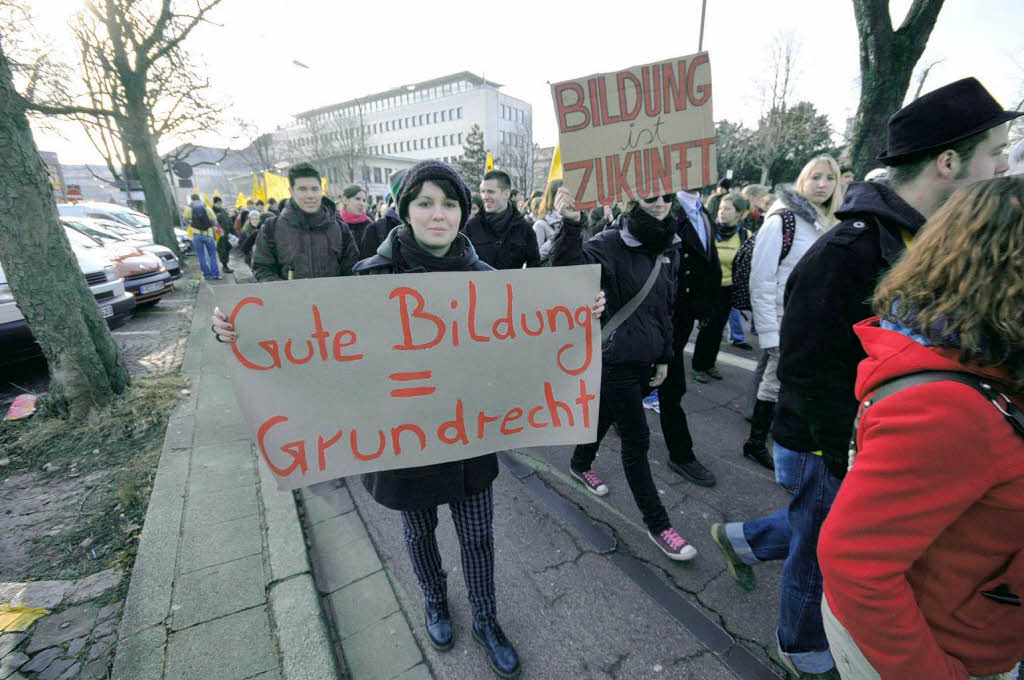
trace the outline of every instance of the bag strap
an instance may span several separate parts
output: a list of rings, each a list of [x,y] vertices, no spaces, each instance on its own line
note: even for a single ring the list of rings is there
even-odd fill
[[[661,268],[665,255],[659,254],[655,259],[654,265],[642,288],[621,308],[615,313],[608,323],[602,327],[602,343],[606,342],[619,325],[632,315],[648,295],[653,287]]]
[[[854,421],[849,451],[848,469],[852,469],[857,452],[856,438],[861,418],[866,410],[883,399],[904,389],[918,385],[942,381],[957,382],[971,387],[993,405],[1003,416],[1019,436],[1024,437],[1024,411],[1014,403],[1009,396],[996,390],[990,382],[973,374],[955,371],[921,371],[896,378],[884,383],[871,392],[861,405]]]
[[[796,225],[794,212],[788,210],[783,210],[779,213],[783,220],[782,229],[782,248],[780,253],[779,262],[781,263],[790,252],[792,248],[795,238]]]

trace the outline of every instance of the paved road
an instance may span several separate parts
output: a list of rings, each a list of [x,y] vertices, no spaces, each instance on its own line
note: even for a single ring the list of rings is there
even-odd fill
[[[772,660],[780,564],[758,567],[759,587],[753,594],[740,590],[730,578],[708,532],[712,522],[742,519],[776,511],[787,502],[787,495],[775,485],[771,473],[742,458],[739,450],[749,428],[741,413],[753,366],[753,352],[720,357],[719,367],[726,379],[705,385],[690,382],[684,405],[700,459],[716,473],[719,484],[710,489],[689,484],[665,466],[667,454],[656,413],[647,411],[652,434],[652,471],[676,529],[698,548],[698,558],[687,564],[672,563],[661,555],[648,538],[623,476],[615,433],[608,434],[595,466],[612,491],[600,500],[587,493],[566,474],[571,447],[541,447],[511,453],[494,487],[499,616],[506,631],[519,648],[527,678],[739,678],[753,680],[782,674]],[[469,637],[470,615],[458,557],[458,544],[446,512],[442,510],[438,538],[449,576],[449,589],[458,638],[454,651],[440,655],[428,645],[421,626],[422,597],[403,547],[398,515],[374,503],[357,482],[348,486],[412,623],[419,644],[436,678],[490,677],[483,655]]]

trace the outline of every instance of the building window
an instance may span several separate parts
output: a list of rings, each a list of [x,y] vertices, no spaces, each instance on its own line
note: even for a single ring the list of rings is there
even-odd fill
[[[457,110],[457,118],[462,120],[463,116],[463,107],[458,107]]]
[[[461,145],[463,144],[463,133],[459,132],[461,133],[458,133],[458,144]]]

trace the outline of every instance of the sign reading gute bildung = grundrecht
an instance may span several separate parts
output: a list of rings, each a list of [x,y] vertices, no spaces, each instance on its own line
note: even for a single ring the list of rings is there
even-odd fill
[[[468,458],[508,448],[592,442],[596,436],[601,366],[600,327],[590,310],[599,288],[599,266],[310,279],[214,288],[216,301],[237,328],[238,340],[224,348],[236,397],[261,455],[283,489],[295,489],[323,480],[376,471],[421,466]]]
[[[585,210],[598,206],[707,186],[718,182],[710,64],[707,52],[702,53],[553,84],[551,88],[559,131],[559,141],[565,186],[574,194],[576,209]]]

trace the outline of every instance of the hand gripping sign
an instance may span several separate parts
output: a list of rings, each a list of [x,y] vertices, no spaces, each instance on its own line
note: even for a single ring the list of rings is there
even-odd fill
[[[368,472],[414,467],[468,458],[508,448],[592,442],[596,437],[601,365],[600,328],[590,311],[599,287],[599,266],[312,279],[215,288],[217,303],[236,327],[239,340],[225,349],[236,397],[263,459],[275,475],[280,489],[294,489],[324,480]]]
[[[694,55],[553,84],[552,93],[559,130],[559,139],[565,185],[575,195],[575,207],[580,210],[711,185],[717,182],[715,131],[712,110],[711,72],[708,54],[703,52]]]

